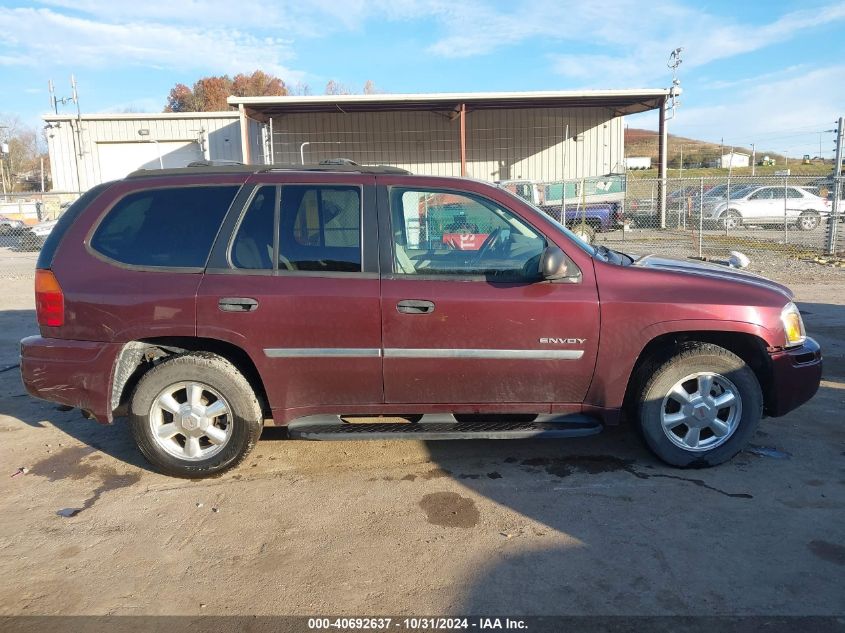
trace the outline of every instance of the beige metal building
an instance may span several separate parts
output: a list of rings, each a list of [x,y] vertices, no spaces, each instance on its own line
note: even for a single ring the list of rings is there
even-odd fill
[[[132,171],[143,168],[151,169],[184,166],[193,161],[204,159],[242,161],[242,143],[238,112],[223,112],[138,114],[140,113],[73,115],[48,115],[44,117],[54,191],[84,191],[99,183],[123,177]]]
[[[327,158],[344,157],[363,164],[386,164],[404,168],[419,174],[467,176],[485,180],[528,180],[547,182],[625,172],[623,115],[660,108],[661,122],[668,89],[496,93],[335,95],[294,97],[229,97],[228,104],[238,107],[241,117],[243,153],[247,163],[284,164],[312,163]]]
[[[594,177],[624,172],[624,115],[657,109],[662,128],[668,89],[618,90],[488,93],[340,95],[228,98],[233,111],[192,113],[45,115],[54,191],[83,191],[101,182],[122,177],[135,169],[184,166],[195,160],[225,160],[268,165],[314,163],[324,159],[342,157],[364,164],[383,164],[401,167],[419,174],[467,176],[485,180],[527,180],[545,182]]]

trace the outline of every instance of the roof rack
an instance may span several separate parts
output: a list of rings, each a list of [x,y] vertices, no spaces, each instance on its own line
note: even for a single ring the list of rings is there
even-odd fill
[[[241,173],[248,174],[264,173],[280,171],[337,172],[349,173],[411,175],[409,171],[396,167],[380,165],[371,166],[367,165],[360,165],[348,159],[339,158],[322,161],[318,164],[298,165],[294,164],[286,165],[247,165],[233,161],[194,161],[185,167],[161,169],[139,169],[126,176],[127,179],[146,178],[164,176],[209,174],[210,173],[233,174]]]

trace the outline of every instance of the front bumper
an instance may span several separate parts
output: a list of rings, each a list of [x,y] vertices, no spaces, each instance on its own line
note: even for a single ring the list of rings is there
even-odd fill
[[[121,344],[45,338],[38,336],[32,336],[21,340],[21,372],[23,384],[28,392],[35,397],[88,411],[99,423],[110,423],[113,419],[110,401],[113,368]]]
[[[784,415],[811,399],[818,390],[822,373],[822,356],[819,344],[813,339],[808,337],[803,345],[795,348],[780,350],[771,354],[772,381],[766,403],[766,414],[775,417]]]

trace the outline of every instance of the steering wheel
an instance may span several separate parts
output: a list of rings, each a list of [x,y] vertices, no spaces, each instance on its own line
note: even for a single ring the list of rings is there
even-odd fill
[[[486,256],[492,254],[497,250],[501,250],[509,237],[509,233],[500,227],[492,231],[484,241],[477,253],[477,260],[481,260]]]

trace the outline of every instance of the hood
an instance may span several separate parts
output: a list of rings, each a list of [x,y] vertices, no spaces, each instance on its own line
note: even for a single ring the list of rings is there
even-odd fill
[[[730,267],[726,265],[687,259],[678,259],[646,255],[636,260],[631,266],[671,271],[686,274],[742,283],[778,292],[790,300],[793,298],[793,293],[788,287],[757,274]]]

